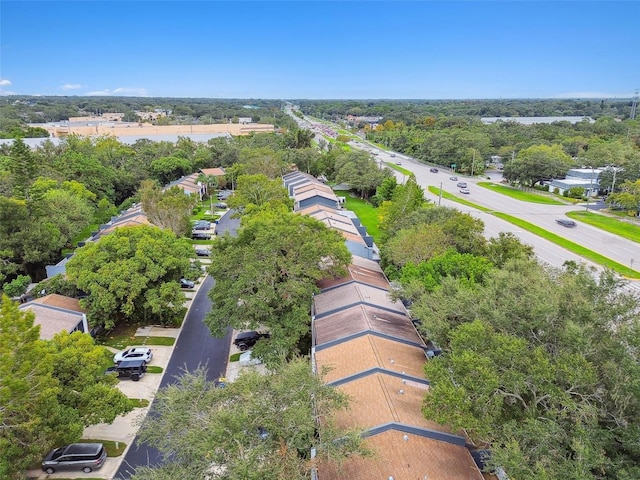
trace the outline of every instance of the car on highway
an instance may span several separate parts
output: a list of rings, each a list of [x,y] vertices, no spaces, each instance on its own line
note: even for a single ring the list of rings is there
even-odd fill
[[[124,360],[134,360],[139,359],[143,360],[148,363],[152,358],[153,354],[150,348],[144,347],[133,347],[117,353],[116,353],[113,358],[114,363],[118,364],[120,362]]]
[[[567,219],[556,219],[556,222],[561,225],[565,227],[571,228],[572,227],[576,227],[577,225],[575,221]]]
[[[80,470],[85,473],[89,473],[102,467],[106,459],[107,455],[106,449],[102,443],[73,443],[52,450],[46,455],[42,462],[42,470],[48,474],[52,474],[59,470]]]
[[[456,176],[451,176],[449,179],[452,181],[458,181],[458,177]]]
[[[467,188],[467,183],[465,182],[458,182],[457,185],[458,188]]]
[[[390,153],[391,158],[392,157],[395,157],[396,156],[395,153]]]
[[[429,172],[430,171],[432,173],[437,173],[440,171],[436,168],[430,168]]]
[[[402,162],[400,161],[396,161],[395,164],[398,165],[402,165]]]
[[[470,190],[467,188],[461,188],[460,191],[460,193],[466,194],[470,194]]]

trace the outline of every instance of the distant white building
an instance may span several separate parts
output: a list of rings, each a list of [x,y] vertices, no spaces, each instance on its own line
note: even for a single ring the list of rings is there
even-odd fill
[[[557,188],[558,194],[562,195],[571,188],[580,187],[584,188],[584,195],[588,197],[593,197],[597,195],[600,187],[600,175],[603,170],[598,168],[576,168],[568,171],[565,179],[555,179],[550,182],[549,187],[549,191],[554,192]]]
[[[512,122],[524,125],[539,124],[543,123],[546,124],[565,121],[574,124],[587,120],[590,124],[596,122],[591,117],[585,116],[560,116],[558,117],[482,117],[481,120],[483,124],[491,124],[499,121],[504,122]]]

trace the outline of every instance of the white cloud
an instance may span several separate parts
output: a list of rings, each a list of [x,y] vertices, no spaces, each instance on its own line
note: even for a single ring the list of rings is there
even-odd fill
[[[6,96],[13,95],[17,95],[17,92],[2,90],[4,89],[0,89],[0,96]]]
[[[0,86],[7,86],[12,84],[12,82],[6,79],[0,79]]]
[[[616,98],[632,98],[634,95],[630,93],[617,93],[595,92],[587,91],[585,92],[573,92],[557,94],[552,97],[555,98],[594,98],[599,99]]]
[[[87,92],[86,95],[89,96],[140,96],[145,97],[149,95],[145,88],[124,88],[120,87],[112,90],[108,89],[97,91]]]
[[[82,86],[79,84],[65,84],[59,87],[59,88],[66,91],[69,90],[73,90],[80,89]]]

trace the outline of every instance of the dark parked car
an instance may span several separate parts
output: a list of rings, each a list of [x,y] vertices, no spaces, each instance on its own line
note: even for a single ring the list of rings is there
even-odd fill
[[[194,230],[207,230],[211,229],[211,222],[207,221],[199,221],[195,223],[194,224],[192,228]]]
[[[577,225],[575,221],[567,219],[556,219],[556,222],[561,225],[565,227],[576,227],[576,225]]]
[[[437,173],[440,171],[436,168],[430,168],[430,172],[433,173]]]
[[[134,360],[124,360],[118,363],[116,366],[108,368],[105,373],[110,374],[116,374],[120,378],[131,378],[132,381],[137,381],[146,373],[147,367],[146,361],[142,359],[138,359]]]
[[[207,249],[195,249],[195,252],[197,256],[203,256],[207,257],[211,256],[211,251]]]
[[[256,331],[239,332],[233,342],[241,351],[246,351],[257,343],[260,339],[265,338],[269,338],[271,335],[263,333],[259,333]]]
[[[210,234],[196,231],[192,231],[191,238],[197,240],[207,240],[211,239],[211,235]]]
[[[81,470],[86,473],[101,468],[105,461],[107,456],[106,450],[103,444],[99,443],[74,443],[53,450],[49,452],[42,462],[42,470],[48,474],[52,474],[58,470]]]
[[[214,205],[217,208],[221,209],[225,209],[227,208],[227,204],[222,202],[219,202]]]
[[[184,278],[180,279],[180,284],[181,288],[194,288],[195,284],[194,282]]]

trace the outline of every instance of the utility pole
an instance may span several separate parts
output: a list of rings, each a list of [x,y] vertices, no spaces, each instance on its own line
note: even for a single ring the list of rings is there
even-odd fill
[[[440,206],[442,197],[442,181],[440,184],[440,191],[439,195],[438,206]]]
[[[638,95],[638,90],[635,90],[635,95],[633,99],[632,104],[630,115],[630,119],[633,120],[636,118],[637,107]]]
[[[475,157],[476,151],[477,150],[473,149],[473,155],[471,169],[471,175],[473,178],[474,173]]]

